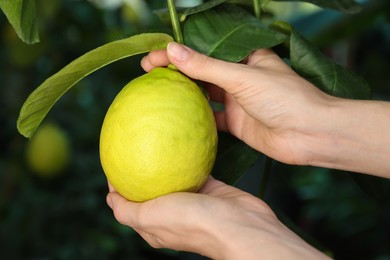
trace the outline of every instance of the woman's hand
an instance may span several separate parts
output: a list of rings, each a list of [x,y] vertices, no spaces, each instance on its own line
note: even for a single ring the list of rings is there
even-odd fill
[[[390,129],[390,103],[386,102],[342,99],[327,95],[297,74],[272,51],[263,49],[254,52],[242,64],[230,63],[208,57],[176,43],[170,43],[166,51],[153,51],[143,59],[141,64],[147,72],[157,66],[165,66],[171,63],[188,76],[206,83],[211,100],[225,104],[225,110],[214,114],[219,129],[229,132],[259,151],[279,161],[290,164],[309,165],[359,172],[390,178],[390,138],[388,129]]]
[[[215,113],[216,124],[220,130],[228,131],[254,148],[282,162],[293,164],[307,164],[307,154],[308,149],[303,142],[309,128],[306,124],[312,123],[312,117],[328,97],[289,68],[276,54],[269,50],[259,50],[251,54],[246,60],[245,64],[230,63],[207,57],[179,44],[171,43],[168,47],[168,51],[153,51],[142,60],[141,65],[147,72],[157,66],[165,66],[172,62],[181,71],[190,77],[209,83],[207,88],[212,101],[225,104],[225,111]]]
[[[309,259],[326,258],[323,254],[310,246],[283,225],[277,218],[273,212],[264,202],[253,196],[238,189],[225,184],[210,177],[199,193],[175,193],[167,195],[142,203],[136,203],[128,201],[120,195],[110,186],[110,192],[107,197],[107,202],[113,210],[116,219],[121,223],[131,227],[136,231],[152,246],[156,248],[168,248],[176,250],[193,252],[207,256],[213,259],[272,259],[276,258],[299,259]]]
[[[313,165],[367,173],[390,178],[390,144],[389,131],[385,130],[390,128],[390,106],[388,102],[348,100],[329,96],[298,75],[270,50],[259,50],[250,55],[244,64],[230,63],[208,57],[176,43],[170,43],[166,51],[156,51],[147,55],[141,63],[146,72],[158,66],[165,66],[171,63],[188,76],[206,83],[211,99],[225,105],[225,111],[215,113],[215,119],[220,130],[228,131],[256,149],[282,162],[294,164]],[[113,210],[118,221],[133,228],[153,247],[164,248],[194,252],[216,259],[312,259],[327,257],[306,243],[281,223],[272,211],[264,202],[249,194],[211,178],[198,193],[173,193],[142,203],[129,202],[111,187],[106,201]]]

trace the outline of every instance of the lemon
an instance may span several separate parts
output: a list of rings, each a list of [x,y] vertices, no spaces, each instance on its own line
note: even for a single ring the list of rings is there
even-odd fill
[[[27,163],[34,173],[45,178],[49,178],[58,175],[66,167],[69,162],[70,156],[70,148],[68,136],[66,134],[59,126],[53,123],[47,123],[40,126],[30,141],[27,145],[26,153]]]
[[[148,200],[169,193],[183,191],[197,191],[206,181],[212,169],[215,160],[217,147],[217,132],[212,110],[205,96],[195,83],[179,72],[168,68],[155,68],[150,72],[133,80],[125,86],[115,98],[107,112],[102,126],[100,138],[100,157],[102,166],[108,180],[120,194],[129,200],[139,202]]]

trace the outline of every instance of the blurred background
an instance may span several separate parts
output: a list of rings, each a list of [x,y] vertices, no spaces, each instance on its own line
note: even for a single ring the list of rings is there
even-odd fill
[[[54,174],[41,174],[30,166],[28,159],[29,142],[16,131],[16,122],[20,108],[27,97],[39,84],[77,57],[105,43],[142,32],[170,32],[152,12],[157,9],[165,7],[165,1],[125,0],[37,0],[41,42],[34,45],[27,45],[21,42],[1,12],[0,17],[0,105],[0,233],[0,259],[197,259],[202,258],[194,254],[152,249],[132,230],[117,223],[105,202],[107,187],[99,159],[98,146],[100,129],[106,110],[115,96],[126,83],[144,72],[139,65],[140,56],[117,62],[96,72],[84,79],[63,96],[50,112],[45,121],[57,125],[60,139],[61,158],[68,162],[64,168]],[[320,248],[338,259],[390,259],[390,228],[389,199],[369,196],[348,174],[320,168],[289,166],[274,162],[272,173],[265,200],[303,236]],[[320,9],[310,4],[287,3],[283,2],[269,4],[270,11],[275,17],[289,21],[304,35],[314,42],[330,57],[365,77],[371,86],[373,99],[390,100],[390,8],[388,0],[373,0],[363,2],[365,8],[359,14],[348,15],[333,11]],[[255,194],[258,189],[263,157],[241,178],[237,186]],[[201,1],[177,1],[178,5],[189,6],[202,2]],[[388,195],[388,181],[379,179]]]

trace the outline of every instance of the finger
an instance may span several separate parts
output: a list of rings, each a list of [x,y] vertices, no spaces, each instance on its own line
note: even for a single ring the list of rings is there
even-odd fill
[[[232,134],[237,136],[241,123],[244,117],[246,117],[246,113],[231,94],[225,92],[224,97],[224,103],[225,107],[223,111],[214,111],[214,116],[218,130],[229,132]]]
[[[291,70],[290,68],[276,53],[269,49],[258,49],[250,54],[247,59],[246,64],[252,66],[260,67],[270,69],[282,71],[286,70]]]
[[[167,66],[169,63],[169,61],[166,50],[159,50],[151,52],[150,52],[148,56],[151,64],[156,67],[163,66]]]
[[[223,182],[213,178],[211,175],[204,186],[200,189],[199,193],[205,194],[207,195],[223,197],[227,198],[229,197],[233,197],[238,193],[242,193],[244,192]]]
[[[139,209],[140,205],[141,204],[129,201],[119,194],[120,193],[114,192],[110,192],[107,196],[106,200],[108,204],[113,211],[114,215],[118,222],[124,225],[127,225],[131,227],[137,227],[139,222],[136,217],[138,214]]]
[[[182,72],[192,78],[212,83],[223,88],[228,92],[232,94],[240,90],[238,88],[244,83],[242,82],[246,77],[247,70],[245,65],[227,62],[208,57],[193,50],[187,47],[174,42],[168,43],[167,51],[169,60]]]
[[[148,72],[152,70],[154,68],[152,64],[150,63],[149,58],[150,57],[146,56],[144,57],[143,57],[140,63],[142,68],[144,69],[144,71]]]
[[[214,178],[214,177],[210,175],[207,180],[206,182],[198,192],[198,193],[207,194],[211,191],[217,186],[219,181]]]
[[[225,111],[215,111],[214,114],[214,116],[218,130],[226,132],[228,131],[228,128],[226,122],[226,115]]]
[[[141,60],[141,65],[144,70],[148,72],[149,71],[156,67],[163,67],[168,65],[169,64],[169,60],[167,54],[165,50],[156,50],[158,51],[153,51],[151,52]]]
[[[261,61],[266,59],[276,54],[271,50],[269,49],[259,49],[254,51],[245,59],[245,63],[248,65],[256,65],[257,63],[261,63]]]
[[[116,190],[115,189],[109,181],[107,179],[108,189],[109,187],[109,192],[115,192]]]

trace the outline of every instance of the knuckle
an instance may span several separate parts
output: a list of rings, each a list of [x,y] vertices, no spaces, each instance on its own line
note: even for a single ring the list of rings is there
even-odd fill
[[[197,60],[195,64],[194,62],[195,67],[193,71],[192,69],[192,72],[196,72],[196,75],[194,75],[194,78],[199,80],[200,79],[201,79],[204,74],[208,74],[213,67],[214,63],[214,59],[208,57],[204,55],[200,55]]]

